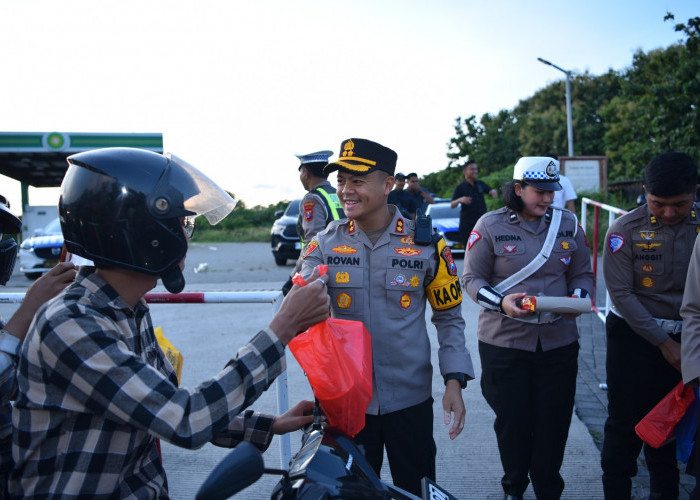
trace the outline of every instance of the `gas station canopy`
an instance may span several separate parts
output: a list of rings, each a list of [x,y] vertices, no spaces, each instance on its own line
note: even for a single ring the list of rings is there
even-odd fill
[[[68,166],[66,157],[78,152],[105,147],[131,147],[145,149],[160,153],[164,152],[162,134],[101,133],[21,132],[0,132],[0,174],[14,179],[22,183],[23,199],[28,186],[41,187],[58,187],[61,183]]]

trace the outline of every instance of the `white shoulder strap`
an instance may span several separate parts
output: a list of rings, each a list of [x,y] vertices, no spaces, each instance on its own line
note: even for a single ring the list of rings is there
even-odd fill
[[[559,230],[562,214],[562,210],[554,208],[551,222],[544,244],[539,254],[528,264],[520,270],[495,286],[494,289],[502,293],[519,283],[531,275],[536,271],[548,260]]]

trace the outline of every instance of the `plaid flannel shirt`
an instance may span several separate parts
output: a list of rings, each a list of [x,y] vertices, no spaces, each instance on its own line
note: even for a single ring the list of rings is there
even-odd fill
[[[11,451],[11,442],[12,430],[11,417],[12,407],[10,402],[16,391],[16,367],[17,357],[12,353],[20,341],[4,331],[0,331],[0,499],[4,496],[8,477],[13,465]],[[0,327],[4,324],[0,321]]]
[[[285,367],[284,348],[269,328],[259,332],[215,377],[191,390],[178,387],[174,371],[157,344],[148,307],[143,299],[132,310],[111,287],[94,273],[94,268],[83,267],[73,285],[40,309],[24,343],[17,372],[19,392],[13,413],[13,454],[16,464],[9,482],[11,496],[24,498],[49,497],[73,498],[79,496],[94,498],[168,498],[167,481],[155,443],[156,437],[185,448],[197,448],[209,441],[222,446],[233,446],[242,440],[249,440],[264,450],[270,443],[273,417],[247,411],[241,416],[235,417],[263,393]]]

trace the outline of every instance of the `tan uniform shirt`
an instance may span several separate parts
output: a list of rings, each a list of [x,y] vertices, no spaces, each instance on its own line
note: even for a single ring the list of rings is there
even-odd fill
[[[551,218],[551,210],[533,227],[517,213],[505,207],[485,214],[479,219],[469,237],[462,279],[462,283],[466,293],[476,301],[478,290],[485,286],[495,286],[521,269],[538,255],[546,238]],[[594,295],[594,283],[587,242],[575,216],[567,210],[563,210],[559,229],[549,259],[533,274],[504,292],[504,295],[521,292],[531,295],[568,296],[572,289],[581,288]],[[496,311],[482,308],[479,317],[478,336],[481,341],[496,346],[531,351],[536,351],[538,340],[545,351],[571,344],[579,339],[575,320],[567,319],[557,315],[555,322],[537,324],[521,322]]]
[[[681,363],[684,383],[698,386],[698,377],[700,377],[700,238],[696,238],[694,248],[689,265],[686,282],[680,314],[683,320],[683,325],[681,351],[682,355]]]
[[[332,222],[309,243],[303,256],[302,276],[308,277],[316,265],[328,264],[328,289],[331,299],[331,317],[362,321],[372,336],[373,364],[373,395],[367,413],[376,415],[390,413],[424,402],[432,395],[431,345],[426,326],[425,315],[427,293],[434,293],[425,289],[434,280],[439,262],[446,254],[455,276],[457,271],[449,250],[437,256],[435,244],[423,246],[414,243],[415,222],[402,217],[396,207],[390,206],[390,211],[394,213],[392,222],[374,246],[360,228],[348,219]],[[453,296],[439,296],[439,307],[450,307],[443,310],[433,308],[432,321],[437,330],[439,368],[442,375],[455,372],[464,373],[473,378],[474,372],[470,355],[466,347],[464,333],[465,323],[461,313],[461,291],[455,279]]]
[[[617,219],[611,224],[606,237],[603,272],[606,285],[612,301],[613,311],[624,319],[634,331],[655,346],[668,339],[668,334],[653,318],[679,320],[681,303],[691,254],[700,222],[697,218],[697,203],[683,222],[674,226],[666,226],[659,223],[646,204]]]

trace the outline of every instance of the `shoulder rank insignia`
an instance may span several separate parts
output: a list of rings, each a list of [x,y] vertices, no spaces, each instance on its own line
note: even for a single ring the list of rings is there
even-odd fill
[[[398,218],[396,222],[395,231],[395,232],[400,233],[404,233],[404,221],[402,218]]]
[[[349,220],[348,229],[348,234],[353,234],[355,231],[355,225],[354,220]]]

